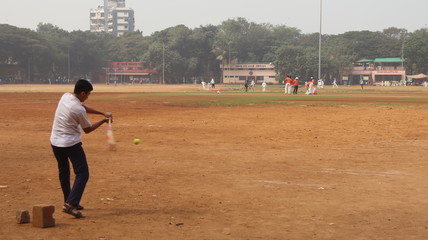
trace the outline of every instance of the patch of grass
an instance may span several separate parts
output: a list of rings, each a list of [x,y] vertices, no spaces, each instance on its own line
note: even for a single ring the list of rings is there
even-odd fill
[[[306,105],[340,107],[348,105],[387,106],[393,106],[414,107],[419,108],[428,106],[428,92],[421,88],[415,88],[411,89],[403,88],[390,89],[374,87],[363,91],[355,87],[345,87],[338,89],[321,89],[318,95],[313,95],[309,96],[304,94],[305,89],[301,89],[298,95],[284,95],[282,86],[271,86],[266,93],[262,93],[259,88],[252,92],[243,92],[230,87],[228,88],[223,88],[220,95],[213,91],[204,91],[200,90],[188,91],[142,92],[143,91],[127,92],[94,92],[88,101],[137,101],[141,103],[148,102],[164,105],[190,107],[206,107],[215,106],[222,107],[245,106],[291,105]],[[36,99],[44,101],[59,100],[56,98],[45,97]]]

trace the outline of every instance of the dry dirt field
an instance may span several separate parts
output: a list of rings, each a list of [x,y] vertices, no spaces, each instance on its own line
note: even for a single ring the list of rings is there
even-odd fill
[[[62,195],[57,175],[56,162],[50,147],[49,138],[55,108],[63,92],[72,90],[73,86],[22,86],[0,85],[0,239],[109,239],[267,239],[359,239],[428,239],[428,89],[420,87],[367,87],[363,92],[357,87],[346,87],[333,91],[330,86],[313,96],[285,96],[278,87],[268,86],[269,93],[254,92],[244,93],[227,86],[221,86],[221,94],[211,91],[201,91],[198,86],[111,86],[97,85],[86,104],[97,109],[114,112],[113,128],[117,144],[117,151],[109,151],[106,141],[105,126],[90,134],[83,136],[83,146],[87,155],[91,175],[81,203],[85,208],[86,219],[75,219],[61,212]],[[21,209],[31,210],[34,204],[51,204],[55,206],[56,227],[37,229],[30,224],[16,225],[15,212]],[[133,138],[139,138],[143,141],[138,146],[132,143]],[[91,116],[93,122],[100,116]]]

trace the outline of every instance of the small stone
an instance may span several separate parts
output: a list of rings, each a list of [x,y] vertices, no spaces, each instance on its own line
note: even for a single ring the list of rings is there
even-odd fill
[[[227,235],[231,235],[231,229],[229,228],[224,228],[222,232],[223,234]]]
[[[26,210],[18,210],[16,213],[16,220],[18,224],[22,224],[29,223],[30,221],[30,215],[28,211]]]

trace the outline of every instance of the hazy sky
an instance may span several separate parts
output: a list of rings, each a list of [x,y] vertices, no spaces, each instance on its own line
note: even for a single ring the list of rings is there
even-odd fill
[[[202,25],[219,25],[222,21],[239,17],[245,17],[249,22],[262,23],[269,23],[275,25],[285,25],[298,28],[304,33],[311,33],[318,32],[320,28],[320,0],[272,0],[268,1],[246,0],[157,0],[153,1],[137,0],[126,0],[126,6],[133,9],[135,13],[136,29],[142,30],[144,35],[150,35],[154,32],[181,24],[193,29]],[[411,32],[418,29],[428,27],[428,0],[323,0],[323,19],[322,32],[328,34],[338,34],[350,31],[359,31],[363,30],[380,31],[389,27],[405,28]],[[36,29],[38,23],[51,23],[67,31],[80,30],[89,30],[89,10],[103,4],[103,0],[15,0],[11,1],[1,0],[0,13],[0,23],[5,23],[19,27]]]

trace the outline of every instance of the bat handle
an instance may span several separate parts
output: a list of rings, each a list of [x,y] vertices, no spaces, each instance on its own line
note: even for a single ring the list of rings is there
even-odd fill
[[[111,126],[111,118],[108,118],[108,126]]]

